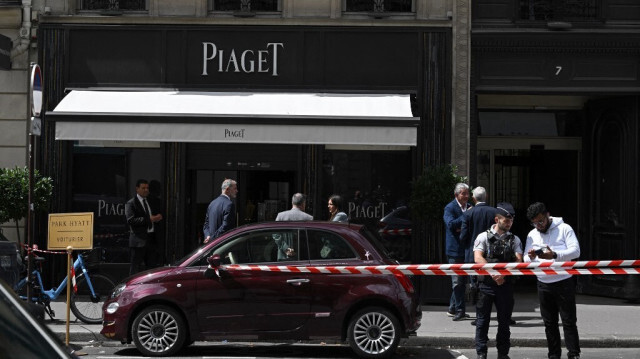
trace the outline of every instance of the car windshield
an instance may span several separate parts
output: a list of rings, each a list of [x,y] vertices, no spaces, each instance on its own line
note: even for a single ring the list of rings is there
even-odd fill
[[[375,247],[376,251],[382,255],[386,258],[390,258],[394,259],[389,252],[382,243],[379,236],[377,232],[373,232],[364,226],[361,226],[360,233]]]
[[[175,261],[170,265],[173,266],[177,266],[184,262],[186,260],[191,257],[197,253],[201,253],[205,250],[204,249],[205,244],[203,244],[191,252],[179,259]]]

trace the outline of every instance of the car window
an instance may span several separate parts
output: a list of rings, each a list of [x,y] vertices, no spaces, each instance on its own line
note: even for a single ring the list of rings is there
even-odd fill
[[[308,236],[309,254],[311,260],[342,259],[346,259],[357,258],[356,253],[345,239],[334,233],[316,230],[308,230],[307,234]]]
[[[254,264],[271,262],[299,260],[299,234],[297,229],[279,229],[277,230],[267,230],[242,234],[227,241],[218,246],[212,251],[204,256],[201,260],[197,262],[197,265],[207,265],[206,259],[213,254],[219,254],[223,264]]]

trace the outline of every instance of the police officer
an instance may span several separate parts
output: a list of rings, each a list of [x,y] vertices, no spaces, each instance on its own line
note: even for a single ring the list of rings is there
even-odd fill
[[[488,331],[492,307],[495,303],[498,322],[498,329],[496,339],[496,345],[499,359],[509,359],[510,339],[510,322],[514,304],[512,276],[499,275],[479,276],[479,293],[476,308],[476,350],[478,359],[486,359],[487,355]],[[474,243],[474,259],[476,264],[493,263],[522,262],[524,258],[520,239],[509,231],[513,223],[515,211],[512,205],[506,202],[501,202],[496,206],[495,224],[488,230],[479,234]]]

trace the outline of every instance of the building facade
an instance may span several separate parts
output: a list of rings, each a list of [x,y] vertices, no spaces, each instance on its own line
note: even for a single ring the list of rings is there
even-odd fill
[[[278,211],[290,207],[290,196],[297,191],[309,195],[308,211],[318,220],[328,219],[326,200],[334,192],[343,196],[351,219],[376,229],[380,218],[409,201],[412,180],[426,164],[455,163],[464,175],[469,169],[468,133],[469,49],[470,4],[466,1],[351,1],[347,0],[303,1],[179,1],[150,0],[146,1],[21,1],[19,7],[36,18],[31,57],[42,66],[45,93],[42,132],[36,143],[36,167],[55,179],[54,212],[95,212],[94,243],[107,263],[128,263],[124,202],[133,195],[137,178],[149,179],[165,215],[159,248],[166,263],[181,257],[200,243],[205,210],[225,177],[238,180],[237,217],[239,224],[273,219]],[[395,241],[404,251],[404,261],[427,261],[430,254],[422,253],[412,259],[410,250],[420,238],[406,236]],[[27,136],[25,103],[21,150],[23,159]],[[42,233],[45,219],[36,220],[35,233]],[[35,242],[44,245],[40,236]]]
[[[615,0],[559,1],[479,1],[473,2],[470,151],[476,156],[469,169],[472,184],[486,186],[493,201],[509,200],[516,209],[518,218],[525,218],[527,205],[537,201],[545,202],[552,216],[560,216],[575,229],[582,248],[581,259],[636,259],[640,254],[638,235],[638,167],[636,159],[640,144],[638,140],[638,94],[640,90],[640,4],[634,1]],[[634,276],[582,276],[579,281],[581,290],[588,293],[607,293],[630,298],[640,297]],[[514,224],[515,233],[524,236],[531,228],[525,219]]]

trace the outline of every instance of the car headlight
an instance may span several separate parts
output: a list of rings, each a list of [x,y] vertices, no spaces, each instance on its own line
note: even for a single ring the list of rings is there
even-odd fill
[[[110,298],[115,298],[119,296],[125,289],[126,288],[126,284],[122,283],[116,286],[112,292]]]
[[[119,304],[116,302],[112,302],[114,303],[111,303],[107,306],[106,311],[108,314],[112,314],[116,312],[119,307]]]

